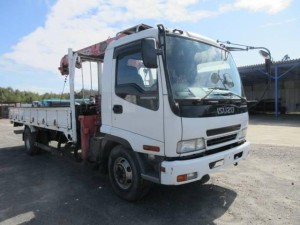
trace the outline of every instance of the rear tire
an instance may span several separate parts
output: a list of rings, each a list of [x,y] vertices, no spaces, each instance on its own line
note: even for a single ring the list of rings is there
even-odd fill
[[[31,130],[27,127],[26,126],[24,133],[24,141],[26,152],[27,154],[32,156],[33,155],[38,153],[39,149],[35,146],[34,145],[35,141],[36,143],[36,134],[35,132],[31,132]]]
[[[120,145],[113,148],[110,154],[109,159],[108,167],[109,175],[110,182],[114,191],[117,195],[123,199],[130,201],[135,201],[139,200],[147,194],[150,190],[150,186],[148,182],[142,179],[141,174],[141,170],[137,160],[133,152],[125,149]]]

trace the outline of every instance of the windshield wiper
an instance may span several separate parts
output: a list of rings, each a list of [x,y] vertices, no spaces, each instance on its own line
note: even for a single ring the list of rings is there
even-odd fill
[[[202,101],[207,99],[207,98],[213,91],[218,90],[227,90],[229,89],[218,87],[211,87],[208,89],[211,89],[206,95],[199,99],[193,101],[193,104],[198,104],[202,102],[204,102]],[[219,100],[213,99],[210,101],[217,101]]]
[[[230,94],[234,96],[239,97],[241,100],[246,101],[247,101],[245,97],[239,95],[233,92],[229,91],[228,94]]]
[[[218,90],[227,90],[229,89],[218,87],[212,87],[208,89],[211,89],[205,96],[200,99],[203,100],[207,98],[213,91]]]
[[[238,100],[240,100],[244,102],[246,102],[246,98],[239,95],[235,93],[230,91],[230,90],[226,88],[216,87],[212,87],[208,89],[211,89],[205,96],[200,99],[195,100],[193,103],[194,104],[198,104],[202,102],[204,101],[202,100],[207,100],[208,96],[210,96],[213,91],[218,90],[227,91],[226,93],[216,94],[217,95],[224,95],[222,96],[228,95],[235,96],[239,98]],[[211,101],[214,101],[225,100],[223,99],[211,99]],[[225,99],[226,100],[235,100],[233,99]]]
[[[229,96],[227,95],[234,96],[235,96],[239,98],[238,100],[241,100],[245,102],[247,101],[245,97],[239,95],[227,89],[226,89],[228,92],[220,94],[218,95]],[[228,99],[231,100],[236,100],[234,99],[230,98],[232,99]],[[226,100],[228,100],[227,98]]]

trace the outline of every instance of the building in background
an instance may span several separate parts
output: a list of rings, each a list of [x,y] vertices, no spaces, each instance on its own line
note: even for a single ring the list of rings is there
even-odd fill
[[[240,73],[244,88],[245,94],[248,100],[257,100],[260,102],[249,111],[260,112],[274,113],[277,115],[281,113],[300,113],[300,59],[291,60],[285,57],[282,61],[273,62],[271,69],[271,76],[267,75],[265,71],[265,65],[263,64],[244,66],[239,68]]]

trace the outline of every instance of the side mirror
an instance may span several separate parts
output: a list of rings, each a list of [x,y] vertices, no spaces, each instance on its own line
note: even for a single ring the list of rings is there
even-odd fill
[[[223,78],[223,84],[227,85],[228,88],[230,88],[234,87],[234,83],[232,78],[230,74],[224,74],[223,76],[224,80]]]
[[[272,64],[271,57],[270,53],[268,49],[264,48],[265,50],[260,50],[259,53],[265,60],[265,69],[266,71],[270,76],[271,72],[271,66]],[[265,51],[266,49],[268,51]]]
[[[219,82],[220,78],[221,77],[217,74],[219,73],[215,73],[215,72],[211,74],[211,81],[213,84],[217,84]]]
[[[146,38],[142,40],[142,57],[144,65],[148,68],[157,68],[158,66],[157,59],[157,55],[156,42],[154,38]]]

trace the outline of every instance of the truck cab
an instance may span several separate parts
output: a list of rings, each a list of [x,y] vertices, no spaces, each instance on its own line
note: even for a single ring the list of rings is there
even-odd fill
[[[111,43],[107,48],[105,54],[102,81],[102,101],[101,105],[102,115],[101,133],[105,134],[110,142],[115,142],[122,146],[123,150],[131,152],[138,162],[142,179],[167,185],[178,185],[199,180],[205,175],[246,158],[249,150],[249,144],[245,139],[248,121],[247,103],[238,71],[230,53],[226,49],[210,39],[194,34],[177,30],[166,30],[162,25],[157,28],[150,28],[132,35],[126,36]],[[129,188],[131,184],[133,173],[124,172],[131,163],[127,160],[123,163],[117,163],[113,169],[116,174],[121,174],[119,178],[115,175],[110,179],[117,180],[116,184],[119,188],[127,182]]]

